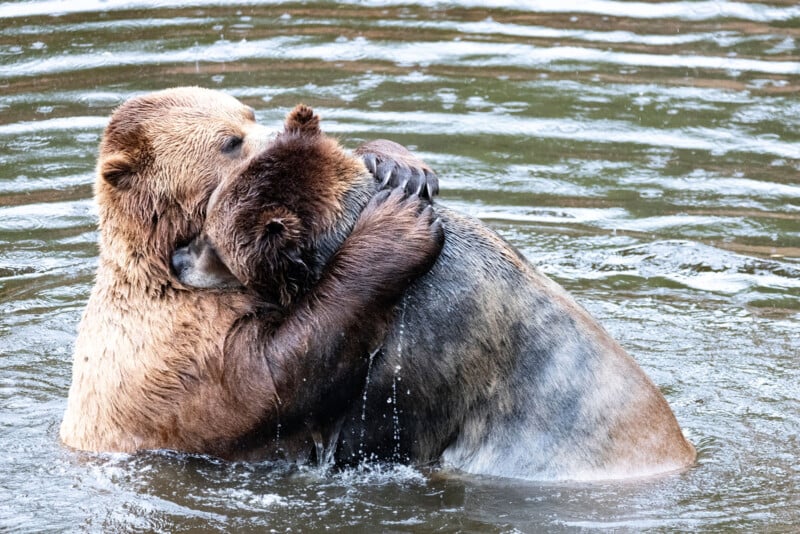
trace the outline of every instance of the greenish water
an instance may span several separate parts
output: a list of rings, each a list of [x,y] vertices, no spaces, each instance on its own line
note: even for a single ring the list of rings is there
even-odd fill
[[[480,1],[157,2],[111,1],[0,3],[0,451],[0,530],[5,531],[409,531],[529,532],[594,529],[791,531],[800,525],[800,57],[800,8],[792,0],[761,2]],[[133,94],[187,83],[220,88],[254,107],[261,122],[277,128],[285,112],[301,100],[321,112],[324,127],[352,147],[362,140],[383,137],[411,146],[440,172],[442,202],[484,219],[577,297],[637,359],[664,392],[700,456],[697,467],[658,479],[609,484],[537,484],[381,465],[331,474],[314,468],[290,471],[263,464],[230,464],[170,454],[83,456],[60,447],[56,436],[68,390],[74,332],[90,290],[97,253],[96,215],[91,196],[97,143],[111,109]]]

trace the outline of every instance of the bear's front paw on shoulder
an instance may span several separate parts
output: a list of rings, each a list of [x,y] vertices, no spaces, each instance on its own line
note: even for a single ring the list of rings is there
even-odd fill
[[[395,142],[381,139],[365,143],[354,152],[362,158],[367,168],[379,182],[379,189],[402,187],[407,194],[416,194],[431,203],[439,190],[438,176],[425,162],[401,145]]]

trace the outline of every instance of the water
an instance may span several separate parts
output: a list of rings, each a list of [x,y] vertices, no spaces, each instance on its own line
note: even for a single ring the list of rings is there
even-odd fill
[[[528,532],[593,529],[789,531],[800,525],[800,370],[800,55],[800,8],[791,0],[769,2],[683,1],[672,2],[457,0],[309,2],[160,2],[107,0],[80,2],[16,2],[0,4],[0,446],[0,531],[235,531],[295,530]],[[443,202],[484,219],[577,297],[637,359],[661,387],[700,455],[697,466],[683,474],[624,483],[542,485],[395,466],[367,465],[343,472],[259,464],[232,464],[165,453],[89,456],[62,449],[56,437],[70,381],[70,357],[76,326],[90,289],[97,253],[96,213],[90,197],[96,146],[111,109],[132,94],[188,83],[223,89],[255,108],[261,122],[275,127],[297,101],[313,105],[324,117],[324,127],[352,147],[362,140],[385,136],[413,147],[440,172]]]

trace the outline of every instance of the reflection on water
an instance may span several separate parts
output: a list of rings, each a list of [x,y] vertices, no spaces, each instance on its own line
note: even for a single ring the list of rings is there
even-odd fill
[[[766,2],[474,1],[218,2],[101,1],[0,3],[0,447],[5,453],[0,461],[0,530],[138,530],[173,532],[200,529],[310,531],[359,527],[364,530],[526,531],[592,528],[677,530],[733,528],[784,531],[800,522],[799,402],[800,300],[800,8],[791,0]],[[441,174],[443,202],[484,219],[578,297],[634,355],[663,390],[701,456],[695,469],[656,480],[587,485],[540,485],[375,464],[339,473],[261,464],[230,464],[170,454],[89,457],[60,448],[56,436],[70,380],[70,358],[75,329],[91,286],[96,254],[96,213],[91,198],[96,146],[111,109],[132,94],[188,83],[224,89],[257,109],[260,122],[277,127],[286,111],[301,100],[322,113],[325,127],[351,146],[366,138],[387,137],[416,148]]]

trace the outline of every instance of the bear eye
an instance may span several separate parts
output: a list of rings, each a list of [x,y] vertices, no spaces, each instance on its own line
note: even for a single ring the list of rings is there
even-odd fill
[[[239,136],[232,136],[227,138],[223,144],[221,149],[222,153],[227,154],[231,154],[236,151],[242,146],[243,142],[243,138]]]

